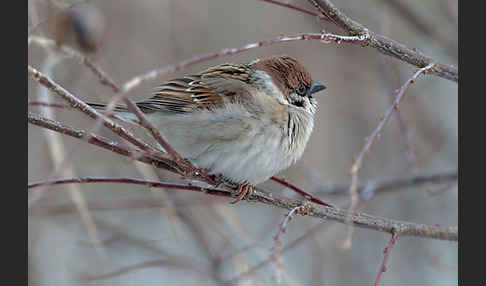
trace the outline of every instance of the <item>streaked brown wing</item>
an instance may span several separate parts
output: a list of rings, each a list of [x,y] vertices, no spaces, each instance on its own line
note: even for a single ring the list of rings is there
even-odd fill
[[[224,64],[209,69],[203,72],[199,75],[188,75],[181,78],[174,79],[156,88],[154,96],[137,104],[143,111],[149,113],[159,111],[174,113],[185,113],[194,111],[198,109],[209,109],[220,106],[225,102],[234,100],[235,95],[239,94],[237,91],[242,89],[248,80],[248,76],[243,66]]]

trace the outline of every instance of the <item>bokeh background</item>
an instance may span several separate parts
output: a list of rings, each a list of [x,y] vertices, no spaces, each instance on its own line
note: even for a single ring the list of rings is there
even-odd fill
[[[189,192],[169,190],[152,190],[140,186],[117,184],[80,184],[78,194],[67,186],[52,187],[28,207],[29,285],[174,285],[222,285],[269,258],[276,244],[274,238],[285,215],[285,210],[244,202],[229,206],[227,199]],[[120,84],[139,74],[196,56],[285,34],[326,31],[342,33],[332,24],[293,10],[256,0],[124,0],[110,1],[89,1],[88,24],[100,29],[101,44],[95,52],[89,52],[90,57]],[[303,157],[298,163],[279,175],[305,190],[342,208],[349,205],[349,195],[333,196],[326,194],[330,186],[350,184],[350,169],[354,159],[390,104],[392,91],[400,87],[415,71],[415,67],[380,54],[375,50],[347,44],[325,44],[318,41],[298,41],[259,48],[194,65],[173,74],[143,84],[129,93],[133,99],[146,98],[158,82],[186,73],[197,72],[209,66],[225,62],[243,62],[275,54],[289,54],[307,66],[314,78],[327,85],[325,95],[318,97],[319,107],[314,131]],[[400,108],[406,133],[401,131],[396,117],[392,118],[365,158],[359,177],[362,184],[458,169],[458,91],[456,83],[433,76],[422,76],[409,90]],[[355,227],[350,248],[342,248],[348,227],[331,221],[323,223],[318,219],[298,216],[294,218],[281,238],[284,249],[317,225],[318,229],[283,253],[277,263],[270,263],[235,283],[239,285],[268,285],[279,279],[281,285],[372,285],[378,272],[389,234]],[[443,63],[457,65],[457,1],[451,0],[341,0],[334,3],[347,14],[371,29],[419,50]],[[393,249],[381,285],[456,285],[458,281],[457,243],[403,236]],[[457,184],[425,185],[380,193],[360,202],[358,210],[374,215],[412,222],[453,226],[458,224]],[[180,180],[176,176],[135,163],[115,154],[64,136],[61,141],[69,156],[68,165],[76,176],[135,177],[158,177],[172,181]],[[28,51],[28,63],[41,70],[47,70],[53,79],[84,100],[107,102],[114,94],[84,66],[32,44]],[[28,0],[29,34],[54,38],[59,15],[76,6],[74,1]],[[28,182],[48,179],[55,168],[45,129],[28,125]],[[55,109],[56,119],[81,129],[89,129],[93,122],[83,114],[72,110]],[[266,182],[261,187],[293,198],[293,193],[272,182]],[[37,100],[42,91],[38,84],[29,79],[29,100]],[[88,206],[88,219],[79,213],[79,193]],[[83,49],[68,30],[65,43],[77,49]],[[285,1],[313,10],[305,0]],[[407,155],[404,134],[406,134],[414,156]],[[98,133],[106,137],[117,138],[102,128]],[[29,111],[40,113],[42,108],[29,106]],[[61,100],[46,93],[52,103]],[[143,132],[132,128],[136,134],[147,139]]]

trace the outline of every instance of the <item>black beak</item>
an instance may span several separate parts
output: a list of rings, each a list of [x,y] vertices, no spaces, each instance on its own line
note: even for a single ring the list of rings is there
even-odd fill
[[[317,81],[314,81],[313,85],[311,86],[310,93],[311,95],[318,92],[323,90],[326,89],[326,86],[325,86],[321,83]]]

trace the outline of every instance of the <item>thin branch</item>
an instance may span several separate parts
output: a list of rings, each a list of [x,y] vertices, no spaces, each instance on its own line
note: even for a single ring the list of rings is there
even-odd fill
[[[73,108],[69,105],[57,103],[48,102],[38,101],[29,101],[28,104],[28,106],[41,106],[46,107],[63,108]]]
[[[365,44],[376,49],[381,53],[398,59],[420,68],[425,67],[432,63],[436,63],[430,73],[437,76],[453,81],[458,82],[458,68],[451,65],[442,64],[418,51],[419,50],[409,48],[403,44],[384,36],[371,31],[361,24],[355,21],[342,12],[337,8],[329,0],[307,0],[312,4],[325,16],[332,20],[337,26],[354,36],[361,36],[366,38]]]
[[[272,176],[270,179],[277,182],[282,185],[286,187],[291,189],[304,197],[308,199],[310,199],[310,201],[324,206],[330,207],[334,207],[335,206],[326,203],[317,198],[313,197],[313,196],[297,187],[292,184],[289,183],[282,179]]]
[[[358,35],[363,36],[367,39],[365,45],[375,48],[381,53],[398,59],[420,68],[424,67],[431,63],[437,63],[431,74],[447,79],[458,82],[458,70],[456,66],[442,64],[435,60],[425,55],[414,48],[409,48],[403,44],[387,37],[373,32],[368,29],[361,24],[353,20],[336,8],[330,1],[324,0],[307,0],[312,4],[321,12],[320,19],[331,22],[340,27],[351,35]],[[285,7],[314,16],[319,16],[319,14],[304,8],[274,0],[261,0],[263,1]]]
[[[156,153],[163,158],[168,156],[158,151],[151,146],[135,138],[130,132],[120,125],[116,124],[82,101],[58,84],[28,64],[28,73],[31,77],[68,102],[72,107],[77,109],[94,119],[101,119],[104,126],[105,126],[124,139],[145,151],[152,153]]]
[[[35,44],[45,49],[53,51],[58,52],[69,58],[71,58],[84,65],[97,77],[102,84],[110,87],[117,94],[120,90],[116,83],[109,76],[88,57],[84,55],[80,52],[71,48],[71,47],[64,45],[57,45],[55,41],[51,39],[43,37],[35,36],[30,36],[28,39],[28,46]]]
[[[431,37],[442,45],[451,56],[457,57],[457,51],[458,47],[457,42],[447,31],[446,27],[442,27],[439,29],[433,25],[426,17],[420,17],[418,13],[413,9],[410,2],[403,1],[397,0],[385,0],[381,1],[386,5],[389,5],[392,9],[396,10],[397,15],[406,20],[408,24],[414,26],[418,30],[422,32],[425,36]],[[457,23],[451,23],[452,25],[457,26]],[[440,2],[437,6],[442,6]],[[448,20],[446,23],[450,23]]]
[[[261,0],[259,1],[275,4],[279,6],[285,7],[298,11],[302,12],[309,15],[315,16],[322,20],[330,22],[328,21],[330,21],[328,17],[315,12],[316,11],[311,10],[288,3],[283,2],[274,0]]]
[[[288,212],[281,224],[279,226],[277,233],[273,239],[275,244],[271,250],[271,256],[273,261],[275,261],[275,267],[274,273],[272,278],[277,286],[281,283],[283,268],[281,256],[283,248],[283,243],[281,237],[286,231],[289,223],[292,219],[294,215],[302,211],[307,206],[300,206],[294,208]]]
[[[49,180],[30,183],[28,185],[29,190],[37,188],[41,186],[47,186],[68,184],[79,183],[77,184],[88,183],[116,183],[129,184],[142,185],[147,187],[156,188],[179,189],[206,193],[226,197],[230,196],[228,192],[223,191],[211,188],[205,188],[197,186],[180,184],[162,182],[158,181],[154,181],[142,179],[128,178],[115,178],[93,177],[81,177],[79,178],[72,178]]]
[[[398,125],[400,132],[402,136],[405,149],[406,158],[409,168],[415,167],[416,162],[416,158],[414,150],[411,143],[409,139],[408,130],[407,126],[402,115],[401,110],[396,110],[395,115]],[[393,69],[388,57],[380,56],[382,71],[383,75],[387,80],[390,91],[388,93],[391,103],[393,103],[394,97],[394,90],[393,92],[394,82],[398,82],[395,84],[401,84],[397,81],[399,81],[397,71]],[[392,80],[391,76],[394,72],[396,79]]]
[[[103,280],[125,275],[132,272],[144,269],[151,268],[171,268],[180,269],[185,271],[190,270],[196,273],[203,275],[204,277],[208,277],[208,273],[199,265],[194,263],[194,261],[189,262],[187,261],[180,261],[182,260],[175,257],[171,257],[167,259],[157,259],[139,263],[124,267],[118,269],[118,270],[98,275],[82,275],[80,278],[85,281],[92,281]]]
[[[398,109],[399,104],[405,95],[405,93],[409,86],[414,83],[421,74],[425,74],[430,72],[430,71],[434,66],[433,62],[427,66],[416,71],[401,87],[398,92],[392,104],[386,111],[382,119],[376,128],[368,138],[367,136],[366,143],[362,149],[355,160],[351,168],[351,173],[353,177],[357,176],[358,171],[362,167],[363,159],[365,155],[369,150],[372,145],[380,135],[381,131],[389,120],[394,111]],[[356,193],[357,188],[357,184],[355,184],[350,187],[354,188]],[[357,179],[353,181],[357,183]]]
[[[383,252],[384,254],[383,260],[378,273],[375,281],[374,286],[379,286],[379,284],[380,280],[384,273],[387,269],[386,264],[392,248],[397,242],[399,238],[400,237],[396,234],[394,232],[391,236],[390,240],[387,245]]]
[[[76,138],[84,140],[89,143],[103,148],[127,157],[132,158],[145,163],[151,164],[159,168],[162,168],[171,171],[176,172],[177,170],[173,165],[171,160],[168,158],[164,158],[156,157],[140,150],[135,150],[109,139],[84,131],[75,129],[64,125],[59,122],[52,120],[30,113],[28,113],[28,123],[45,128]]]
[[[244,272],[239,274],[238,276],[224,283],[224,285],[230,285],[234,284],[238,282],[242,282],[252,274],[260,269],[266,265],[272,262],[276,259],[274,256],[269,256],[268,258]],[[314,226],[298,238],[293,241],[283,248],[280,253],[281,254],[290,250],[294,248],[307,239],[311,237],[319,231],[325,226],[327,226],[324,221]]]
[[[452,171],[440,172],[432,174],[416,175],[407,178],[403,178],[383,181],[370,181],[367,183],[363,184],[358,187],[358,192],[363,200],[367,200],[374,196],[375,194],[399,190],[405,188],[416,187],[425,184],[451,183],[458,180],[458,170],[452,170]],[[333,185],[318,193],[325,195],[346,195],[350,187],[349,185]]]
[[[418,70],[413,75],[400,89],[395,98],[392,104],[386,112],[377,127],[367,139],[366,137],[366,143],[357,157],[351,168],[351,184],[349,190],[351,201],[349,208],[349,212],[353,212],[356,208],[358,204],[359,200],[358,187],[358,172],[362,166],[364,156],[369,150],[372,145],[379,136],[381,131],[384,127],[390,118],[394,111],[398,109],[399,104],[404,96],[406,91],[411,84],[415,82],[419,75],[427,73],[434,67],[434,63],[432,63],[427,66]],[[352,228],[349,228],[347,238],[344,242],[343,246],[348,249],[351,245]]]
[[[173,73],[189,66],[221,57],[241,53],[251,49],[273,45],[278,43],[294,41],[309,40],[319,40],[323,43],[335,42],[336,43],[352,43],[356,44],[365,42],[365,38],[358,36],[345,36],[327,33],[299,33],[301,34],[287,35],[283,35],[257,42],[249,43],[241,47],[236,48],[224,49],[217,52],[210,53],[193,57],[176,64],[167,66],[163,68],[152,70],[140,75],[136,76],[129,80],[123,85],[123,89],[127,91],[131,90],[144,82],[158,78],[168,74]]]

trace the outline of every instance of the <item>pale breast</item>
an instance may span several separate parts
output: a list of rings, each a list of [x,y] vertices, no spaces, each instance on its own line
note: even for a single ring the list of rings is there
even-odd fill
[[[298,112],[285,112],[281,110],[275,115],[268,111],[258,114],[254,113],[250,107],[240,104],[229,105],[215,112],[203,112],[189,116],[171,116],[161,120],[159,127],[169,144],[173,147],[185,158],[189,159],[199,167],[209,169],[211,174],[221,174],[235,183],[247,182],[254,185],[265,181],[280,171],[288,167],[301,157],[312,130],[312,117],[304,116]]]

